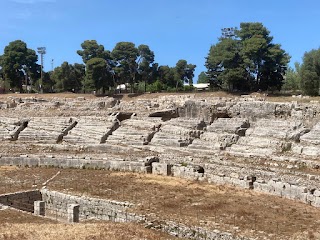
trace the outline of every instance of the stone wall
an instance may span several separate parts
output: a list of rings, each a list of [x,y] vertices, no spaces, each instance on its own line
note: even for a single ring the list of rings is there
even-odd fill
[[[224,173],[218,174],[214,172],[207,168],[204,168],[204,173],[198,172],[199,166],[190,166],[174,165],[171,169],[172,175],[178,177],[184,178],[192,180],[207,181],[210,183],[218,184],[221,185],[226,184],[247,189],[252,189],[259,192],[270,194],[298,201],[316,207],[320,207],[320,189],[296,183],[284,181],[279,178],[273,178],[271,179],[267,178],[263,179],[263,178],[250,175],[242,176],[238,174],[226,174]],[[156,174],[160,174],[159,172]]]
[[[117,171],[125,171],[145,173],[151,173],[151,166],[147,163],[143,161],[132,161],[110,160],[91,160],[71,158],[65,158],[43,157],[29,157],[24,155],[19,157],[10,157],[0,156],[0,166],[17,166],[40,167],[38,166],[65,168],[101,169]]]
[[[59,220],[67,220],[70,213],[70,206],[74,205],[79,206],[79,214],[80,220],[88,219],[105,220],[116,222],[136,222],[143,223],[148,228],[160,230],[174,236],[176,236],[188,239],[215,240],[248,240],[251,238],[239,237],[227,232],[216,230],[210,230],[195,226],[191,227],[183,224],[170,221],[166,221],[159,219],[154,219],[154,215],[150,216],[143,216],[127,212],[128,208],[132,207],[132,204],[125,202],[120,202],[109,200],[85,197],[74,196],[55,191],[51,191],[46,189],[32,191],[20,192],[9,194],[0,195],[0,205],[10,206],[23,211],[33,212],[34,208],[34,202],[40,202],[45,204],[45,215],[48,217],[53,217]]]
[[[46,205],[46,215],[48,216],[67,219],[68,215],[68,208],[74,204],[79,205],[79,212],[80,220],[88,219],[107,220],[117,222],[139,222],[144,224],[148,228],[160,230],[174,236],[190,239],[221,240],[245,240],[249,238],[235,236],[230,233],[217,230],[210,230],[199,227],[192,227],[171,221],[164,221],[162,218],[154,219],[154,216],[143,216],[129,212],[126,210],[134,205],[129,203],[85,197],[81,197],[64,194],[59,192],[42,189],[41,191],[43,199]]]
[[[312,188],[311,189],[306,186],[300,186],[295,183],[292,183],[284,182],[279,179],[276,178],[271,180],[267,181],[259,179],[253,183],[254,190],[257,191],[270,194],[276,195],[282,197],[299,201],[315,207],[320,207],[320,190],[318,189],[319,190]]]
[[[221,184],[228,184],[244,188],[275,195],[299,201],[316,207],[320,207],[320,189],[313,187],[307,186],[302,183],[293,183],[274,178],[273,179],[252,175],[231,174],[223,172],[218,173],[207,164],[203,168],[199,166],[172,164],[153,162],[145,160],[140,161],[98,160],[50,158],[40,157],[36,158],[23,156],[20,157],[1,157],[0,165],[34,166],[52,166],[62,168],[78,168],[103,169],[117,171],[124,171],[146,173],[151,173],[160,175],[180,177],[192,180],[207,181],[210,183]]]
[[[35,158],[23,156],[21,157],[1,157],[0,165],[34,166],[41,166],[65,168],[78,168],[99,169],[145,173],[151,173],[159,175],[180,177],[191,180],[200,181],[208,181],[209,183],[220,184],[227,184],[248,189],[252,189],[256,191],[279,196],[290,199],[296,200],[316,207],[320,207],[320,188],[310,186],[303,183],[295,183],[269,176],[264,177],[252,174],[248,175],[240,173],[235,173],[223,171],[218,171],[215,169],[215,165],[205,164],[203,167],[198,165],[174,164],[175,165],[148,160],[148,158],[140,161],[98,160],[75,159],[43,158],[39,157]]]
[[[217,118],[232,117],[239,117],[248,118],[252,120],[259,118],[280,118],[285,119],[290,117],[298,120],[302,120],[306,123],[314,124],[314,120],[319,120],[320,112],[319,103],[298,103],[294,101],[290,102],[268,102],[253,96],[242,96],[242,97],[233,99],[229,98],[218,98],[204,99],[201,101],[193,99],[184,102],[182,106],[178,108],[179,117],[188,118],[197,118],[205,120],[206,122],[210,122]]]
[[[116,222],[126,222],[137,221],[144,220],[141,216],[131,213],[127,212],[127,209],[133,205],[126,202],[120,202],[108,200],[99,199],[95,198],[84,197],[75,196],[62,193],[45,189],[41,189],[42,199],[45,203],[46,207],[46,216],[55,217],[61,219],[67,219],[68,215],[68,206],[71,204],[79,204],[79,213],[80,221],[87,219],[108,220]]]
[[[37,201],[41,200],[41,195],[39,191],[37,190],[33,190],[35,191],[28,191],[12,193],[0,195],[0,204],[1,204],[15,208],[21,210],[29,212],[33,212],[34,210],[34,202]]]

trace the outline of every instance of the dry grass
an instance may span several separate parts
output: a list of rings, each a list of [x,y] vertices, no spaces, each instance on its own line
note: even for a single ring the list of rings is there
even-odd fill
[[[19,169],[17,166],[0,166],[0,175],[2,171],[3,172],[15,171]]]
[[[6,99],[9,97],[31,98],[53,99],[54,98],[73,98],[84,97],[87,99],[91,99],[96,98],[94,95],[90,94],[77,94],[69,92],[65,92],[63,93],[54,93],[36,94],[18,93],[14,93],[0,94],[0,100]]]
[[[12,166],[0,166],[0,194],[22,191],[28,189],[33,189],[42,187],[42,183],[43,183],[57,172],[59,170],[52,168],[20,168]]]
[[[48,185],[49,189],[56,190],[75,195],[87,195],[95,197],[131,202],[135,204],[133,211],[142,214],[154,214],[164,220],[171,220],[193,226],[202,226],[209,229],[214,228],[254,236],[258,235],[281,236],[281,239],[292,239],[300,233],[314,231],[315,237],[320,226],[320,209],[297,202],[273,196],[257,193],[253,191],[224,186],[216,186],[211,184],[189,181],[177,178],[138,174],[132,173],[112,172],[100,170],[87,170],[65,169]],[[43,181],[54,175],[59,170],[52,168],[47,169],[37,168],[24,168],[20,169],[12,169],[0,172],[0,191],[4,191],[3,179],[12,179],[12,190],[22,189],[21,182],[25,182],[24,189],[33,184],[33,178]]]
[[[164,96],[180,96],[193,95],[197,98],[225,97],[231,98],[240,97],[243,93],[230,93],[222,91],[217,91],[213,92],[190,92],[168,93],[156,93],[128,94],[117,94],[112,96],[123,101],[128,101],[140,99],[155,99]],[[9,97],[22,97],[20,98],[30,97],[46,99],[61,98],[61,99],[66,98],[74,98],[83,97],[87,99],[92,99],[100,97],[92,94],[79,94],[69,92],[57,93],[36,94],[16,93],[0,94],[0,100],[5,100]],[[274,94],[270,94],[266,96],[262,93],[251,93],[250,96],[255,96],[259,98],[264,98],[268,101],[277,102],[287,102],[296,101],[301,102],[320,101],[320,97],[299,98],[297,97],[294,98],[290,95]]]
[[[30,214],[22,214],[21,212],[10,210],[2,210],[0,213],[1,224],[0,225],[0,240],[22,240],[26,239],[39,240],[69,240],[73,239],[88,240],[101,240],[108,239],[112,240],[151,239],[173,239],[173,238],[163,233],[147,229],[142,226],[136,224],[130,223],[95,222],[91,222],[75,224],[67,224],[59,223],[49,219],[37,217]]]

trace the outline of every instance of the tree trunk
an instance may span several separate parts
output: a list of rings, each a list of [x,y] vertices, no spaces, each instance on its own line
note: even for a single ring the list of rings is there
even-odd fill
[[[146,94],[147,90],[147,80],[145,78],[145,84],[144,88],[145,86],[145,91],[144,91]]]

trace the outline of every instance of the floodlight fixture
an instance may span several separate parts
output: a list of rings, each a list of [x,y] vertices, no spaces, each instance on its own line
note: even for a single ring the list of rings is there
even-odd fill
[[[37,48],[39,55],[40,53],[41,61],[41,76],[39,84],[40,92],[41,93],[43,93],[43,87],[42,89],[43,81],[43,55],[46,54],[46,47],[39,47]]]

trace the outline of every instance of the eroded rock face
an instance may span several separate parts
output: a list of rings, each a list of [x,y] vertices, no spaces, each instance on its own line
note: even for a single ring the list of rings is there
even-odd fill
[[[260,101],[243,101],[243,99],[236,100],[232,99],[221,99],[215,99],[204,101],[186,101],[182,107],[178,108],[179,116],[187,118],[199,118],[203,119],[207,122],[211,122],[215,119],[220,118],[231,118],[238,117],[247,118],[253,120],[263,118],[269,119],[270,118],[290,119],[302,120],[308,123],[312,123],[315,119],[319,120],[320,106],[312,104],[283,103]]]

